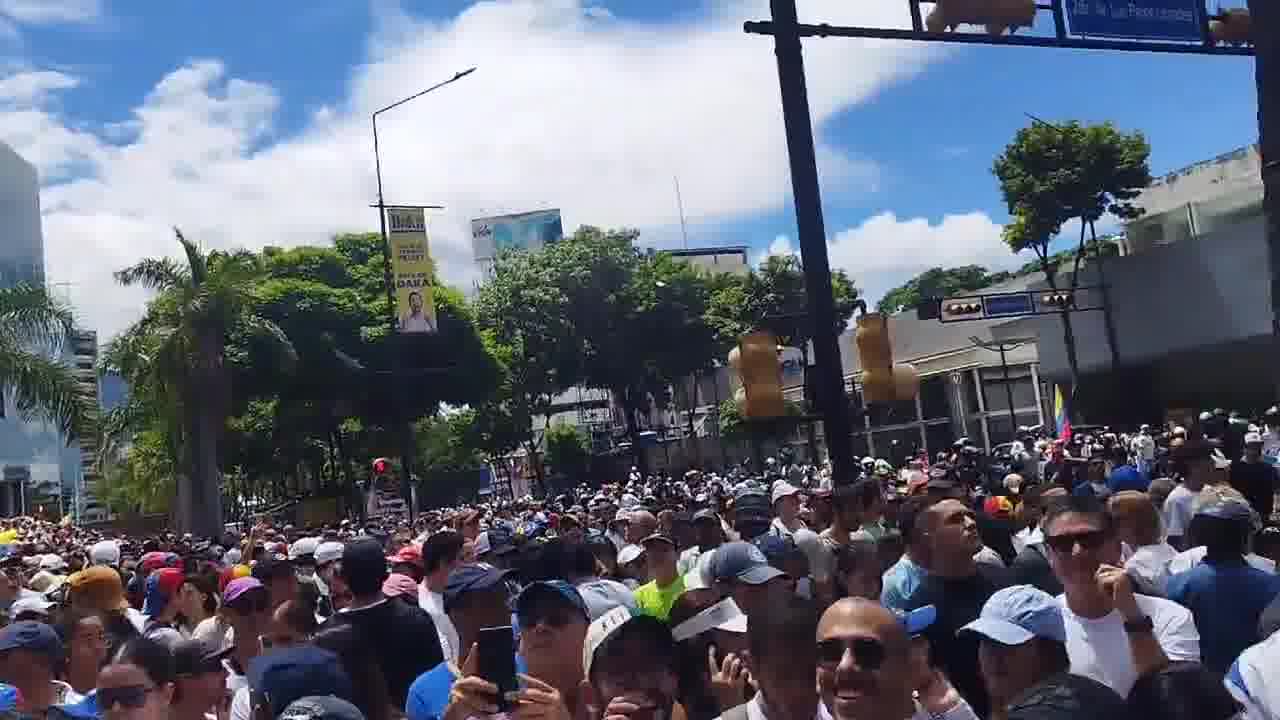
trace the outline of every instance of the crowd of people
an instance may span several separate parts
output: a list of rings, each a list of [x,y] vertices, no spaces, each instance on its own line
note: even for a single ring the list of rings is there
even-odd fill
[[[1224,413],[1184,427],[1114,432],[1105,427],[1053,440],[1029,429],[998,463],[963,439],[947,452],[901,463],[866,457],[857,476],[841,482],[827,468],[772,461],[758,472],[628,477],[548,498],[482,503],[425,512],[413,521],[346,522],[302,528],[263,518],[243,535],[130,537],[21,517],[8,521],[0,551],[0,718],[446,720],[935,720],[1280,719],[1280,685],[1265,680],[1280,664],[1280,532],[1272,523],[1280,446],[1280,412],[1271,412],[1255,428]]]

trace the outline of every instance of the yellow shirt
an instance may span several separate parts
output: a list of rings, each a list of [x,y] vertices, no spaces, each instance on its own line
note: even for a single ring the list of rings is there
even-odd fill
[[[651,581],[641,586],[634,591],[634,595],[638,609],[645,614],[667,622],[672,607],[677,598],[685,591],[684,579],[682,575],[677,575],[675,581],[664,587],[659,587],[656,581]]]

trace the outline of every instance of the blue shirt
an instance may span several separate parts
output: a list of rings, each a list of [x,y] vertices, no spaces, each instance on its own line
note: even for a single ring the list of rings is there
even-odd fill
[[[409,720],[440,720],[448,704],[452,686],[456,678],[448,663],[444,662],[419,676],[410,686],[407,696],[405,712]],[[527,673],[527,666],[523,658],[517,655],[515,661],[517,673]]]
[[[925,570],[904,554],[882,576],[882,593],[881,602],[883,606],[892,610],[905,611],[908,599],[919,587],[926,574]]]
[[[1168,598],[1190,609],[1200,634],[1202,659],[1205,666],[1219,673],[1225,673],[1232,663],[1244,650],[1258,641],[1257,626],[1261,613],[1280,592],[1280,577],[1252,567],[1241,561],[1240,565],[1220,565],[1206,560],[1186,571],[1173,575],[1168,582]]]
[[[1150,484],[1150,480],[1147,476],[1132,465],[1121,465],[1113,468],[1107,479],[1107,484],[1111,492],[1131,491],[1146,492]]]

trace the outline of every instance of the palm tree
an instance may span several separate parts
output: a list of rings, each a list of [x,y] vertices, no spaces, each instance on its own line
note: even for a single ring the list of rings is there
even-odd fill
[[[227,347],[231,338],[265,340],[287,363],[295,360],[294,349],[278,326],[255,313],[253,287],[262,274],[255,255],[247,251],[206,252],[175,228],[175,234],[185,256],[185,265],[170,258],[148,258],[115,273],[116,281],[125,286],[140,286],[155,291],[143,317],[110,344],[104,357],[105,368],[121,373],[148,408],[150,419],[170,425],[178,469],[176,523],[181,530],[207,537],[220,535],[223,527],[220,462],[220,445],[231,408],[232,386]]]
[[[18,412],[26,418],[42,417],[54,422],[68,439],[92,434],[93,417],[89,403],[72,369],[57,359],[66,343],[71,339],[74,326],[71,310],[55,300],[41,287],[22,284],[15,287],[0,289],[0,416],[3,416],[3,400],[5,396],[13,397]]]

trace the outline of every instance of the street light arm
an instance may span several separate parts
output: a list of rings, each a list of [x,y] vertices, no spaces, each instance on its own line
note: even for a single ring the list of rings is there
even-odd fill
[[[377,115],[378,115],[407,103],[431,92],[455,82],[472,73],[478,68],[472,67],[466,70],[460,71],[450,78],[425,89],[421,91],[375,111],[373,114],[375,124]]]

